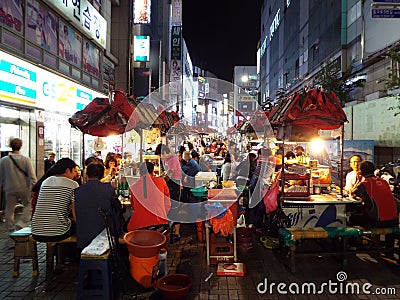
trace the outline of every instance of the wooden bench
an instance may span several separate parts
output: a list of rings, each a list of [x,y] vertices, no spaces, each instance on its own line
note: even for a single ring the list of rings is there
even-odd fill
[[[14,232],[9,235],[15,242],[14,253],[14,265],[13,276],[15,277],[19,276],[20,259],[31,259],[32,261],[33,269],[32,276],[38,276],[39,272],[38,264],[37,245],[37,241],[32,236],[31,227],[26,227]],[[76,234],[66,239],[56,242],[46,242],[46,279],[51,280],[54,275],[54,271],[57,266],[64,263],[61,246],[67,243],[76,243],[77,239]],[[126,244],[123,235],[118,240],[118,244]]]
[[[290,271],[293,273],[295,272],[295,266],[296,244],[299,241],[309,239],[333,239],[335,243],[336,248],[334,252],[322,252],[325,254],[334,254],[342,257],[342,263],[345,267],[348,263],[347,255],[348,249],[348,238],[351,237],[357,238],[362,237],[367,237],[372,238],[372,241],[379,241],[379,236],[395,233],[396,234],[400,233],[400,228],[397,226],[393,227],[384,228],[366,227],[326,227],[304,228],[300,228],[296,227],[292,228],[281,228],[279,231],[279,238],[282,247],[288,249],[287,258],[288,258]],[[392,249],[383,249],[378,246],[378,242],[371,247],[371,251],[389,251]],[[315,254],[315,252],[308,252],[300,254]],[[368,252],[368,250],[364,251],[362,252]]]
[[[76,243],[77,239],[75,234],[63,240],[56,242],[46,242],[46,280],[52,280],[54,273],[55,268],[59,265],[64,264],[61,245],[69,243]],[[56,262],[55,264],[54,258],[56,258]]]
[[[342,263],[345,267],[348,263],[347,256],[347,241],[348,237],[359,237],[363,235],[363,231],[360,229],[352,227],[326,227],[304,228],[293,227],[295,228],[281,228],[279,231],[279,237],[281,245],[284,250],[288,249],[286,255],[289,263],[288,267],[292,273],[295,273],[295,265],[296,245],[298,241],[309,239],[333,239],[335,244],[336,251],[332,252],[324,252],[324,254],[334,254],[342,257]],[[315,254],[315,252],[300,253],[304,255],[309,254]]]
[[[37,245],[36,240],[34,240],[31,234],[31,227],[26,227],[17,231],[10,233],[10,237],[15,241],[14,254],[14,265],[13,276],[15,277],[19,276],[20,259],[31,259],[33,268],[32,276],[38,276],[39,272],[38,266]]]

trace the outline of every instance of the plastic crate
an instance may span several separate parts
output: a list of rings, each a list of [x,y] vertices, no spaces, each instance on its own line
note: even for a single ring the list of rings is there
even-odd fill
[[[238,200],[237,195],[234,189],[230,189],[228,188],[226,189],[212,189],[208,190],[208,204],[212,204],[216,202],[220,202],[224,207],[231,210],[233,217],[234,221],[234,225],[235,227],[237,222],[238,216]]]

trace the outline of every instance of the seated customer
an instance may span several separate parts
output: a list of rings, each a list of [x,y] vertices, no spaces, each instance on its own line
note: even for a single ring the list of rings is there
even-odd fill
[[[345,191],[350,195],[362,179],[362,176],[360,170],[360,164],[362,160],[360,155],[353,155],[350,157],[349,164],[350,162],[351,171],[346,175],[345,188],[344,186]]]
[[[76,163],[72,160],[68,158],[62,158],[53,166],[54,170],[54,175],[44,180],[40,188],[39,194],[34,214],[32,220],[32,235],[35,240],[42,242],[55,242],[60,241],[69,237],[75,233],[75,224],[70,218],[74,196],[74,190],[78,187],[78,183],[72,179],[77,175],[76,167]]]
[[[103,178],[104,172],[103,164],[99,163],[90,163],[86,169],[86,183],[75,190],[75,199],[74,206],[76,221],[77,243],[77,248],[84,249],[105,227],[105,221],[103,216],[99,211],[99,209],[103,209],[107,215],[110,224],[109,225],[113,235],[117,237],[122,233],[122,225],[121,221],[122,211],[121,205],[116,195],[114,188],[108,183],[101,183],[99,180]]]
[[[154,164],[150,162],[145,162],[140,167],[140,177],[131,187],[131,197],[130,199],[132,208],[134,212],[130,219],[127,227],[129,231],[148,228],[153,226],[156,227],[163,227],[168,228],[168,219],[167,214],[171,208],[170,193],[167,184],[163,178],[154,176]]]
[[[355,195],[362,198],[363,204],[360,212],[351,214],[349,221],[351,226],[359,225],[362,226],[387,227],[398,226],[398,214],[394,197],[387,182],[383,179],[375,176],[374,173],[375,168],[373,163],[368,161],[363,161],[360,165],[360,170],[361,174],[364,178],[363,179],[354,190],[353,195]],[[392,249],[394,246],[394,234],[388,234],[385,238],[385,245],[387,249]]]
[[[396,226],[398,223],[397,210],[395,200],[388,183],[383,179],[375,176],[374,173],[375,168],[373,163],[368,161],[363,161],[360,165],[360,170],[361,174],[364,178],[354,190],[353,194],[363,199],[362,213],[358,214],[352,214],[350,217],[350,223],[353,225],[361,225],[383,227],[392,226]]]

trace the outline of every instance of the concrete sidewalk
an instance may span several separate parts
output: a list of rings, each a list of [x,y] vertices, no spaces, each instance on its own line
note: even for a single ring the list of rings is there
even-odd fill
[[[371,255],[372,259],[359,258],[354,255],[349,256],[349,263],[347,267],[342,267],[334,256],[300,256],[296,258],[297,274],[292,274],[286,270],[281,261],[280,251],[266,249],[258,240],[258,236],[253,235],[253,247],[243,256],[238,259],[246,264],[247,274],[243,277],[236,277],[216,276],[216,265],[207,266],[206,262],[205,243],[197,243],[194,227],[190,225],[182,225],[182,237],[180,241],[171,245],[168,251],[168,264],[169,272],[179,272],[188,274],[194,279],[189,299],[400,299],[400,266],[385,261],[378,255]],[[4,223],[0,223],[0,299],[76,299],[78,263],[66,264],[56,271],[54,278],[51,282],[45,282],[45,245],[38,242],[39,262],[39,277],[32,277],[32,265],[30,260],[22,260],[19,277],[12,277],[13,265],[13,248],[14,242],[8,237]],[[119,295],[118,299],[160,299],[160,295],[155,291],[135,295]],[[315,284],[317,290],[322,290],[321,294],[304,293],[297,296],[294,292],[298,286],[300,291],[303,283]],[[357,294],[346,293],[345,288],[350,283],[361,288],[365,288],[372,293],[368,294],[361,291]],[[330,281],[332,289],[338,287],[338,292],[328,290]],[[377,292],[392,293],[392,295],[378,295]],[[205,283],[205,279],[212,273],[212,277]],[[343,286],[340,294],[340,286]]]

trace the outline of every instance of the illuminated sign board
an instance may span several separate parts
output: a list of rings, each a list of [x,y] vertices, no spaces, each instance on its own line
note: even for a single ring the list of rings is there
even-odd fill
[[[92,6],[88,0],[77,0],[73,1],[59,0],[45,0],[45,2],[58,11],[74,24],[77,28],[82,29],[85,34],[105,49],[106,47],[107,26],[107,22],[96,9]]]
[[[4,101],[21,104],[44,109],[47,111],[60,111],[72,114],[82,109],[96,97],[107,97],[100,93],[82,86],[74,82],[14,57],[4,52],[0,51],[0,99]]]
[[[150,49],[150,37],[148,36],[134,36],[134,60],[137,61],[149,61]]]
[[[134,3],[134,23],[136,23],[149,24],[151,20],[151,0],[135,0]]]
[[[280,22],[280,10],[279,8],[270,27],[270,39],[271,41],[274,34],[274,32],[278,29]]]

